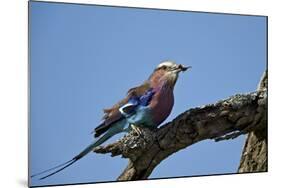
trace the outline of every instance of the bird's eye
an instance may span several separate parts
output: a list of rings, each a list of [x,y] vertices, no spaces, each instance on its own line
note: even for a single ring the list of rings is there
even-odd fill
[[[162,69],[165,70],[167,69],[167,66],[162,66]]]

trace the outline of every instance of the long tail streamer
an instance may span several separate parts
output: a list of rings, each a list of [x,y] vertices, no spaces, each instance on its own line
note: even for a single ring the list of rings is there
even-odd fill
[[[50,174],[45,176],[39,179],[42,180],[55,174],[61,171],[74,163],[79,159],[72,159],[70,163],[63,167]]]
[[[31,178],[44,174],[51,171],[55,170],[57,170],[39,179],[41,180],[51,176],[61,171],[70,166],[74,163],[78,161],[78,160],[82,158],[93,150],[93,148],[94,148],[105,142],[107,140],[113,135],[112,132],[108,132],[89,145],[81,152],[70,160],[61,164],[60,164],[56,166],[43,171],[35,174],[31,176]],[[120,130],[114,132],[114,134],[121,132],[121,128]]]
[[[31,178],[38,176],[45,173],[56,169],[63,166],[68,164],[69,163],[73,161],[73,159],[70,160],[66,162],[51,168],[38,173],[32,175]]]

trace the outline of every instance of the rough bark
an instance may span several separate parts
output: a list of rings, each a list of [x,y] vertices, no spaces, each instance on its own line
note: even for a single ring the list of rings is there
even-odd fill
[[[239,173],[250,172],[266,172],[268,169],[268,157],[267,152],[268,154],[267,145],[267,113],[263,114],[265,117],[261,123],[261,127],[258,129],[254,129],[253,131],[248,134],[242,154],[239,167],[238,170]],[[261,80],[258,87],[258,91],[267,91],[268,82],[267,75],[267,71],[265,71]],[[267,107],[267,104],[264,105]],[[267,108],[266,111],[267,112]]]
[[[211,139],[218,141],[237,138],[240,135],[255,132],[256,140],[261,137],[257,132],[264,134],[263,128],[267,121],[267,87],[247,94],[237,94],[227,99],[219,101],[215,103],[196,108],[190,109],[176,117],[174,120],[154,130],[143,128],[140,136],[133,131],[116,142],[108,145],[95,148],[94,152],[99,153],[111,153],[112,156],[120,155],[124,158],[129,158],[129,163],[117,180],[132,180],[147,179],[155,167],[166,158],[176,152],[200,141],[207,139]],[[268,149],[258,143],[256,147],[262,147],[259,151],[263,151]],[[250,141],[248,144],[252,144]],[[254,142],[259,142],[254,140]]]

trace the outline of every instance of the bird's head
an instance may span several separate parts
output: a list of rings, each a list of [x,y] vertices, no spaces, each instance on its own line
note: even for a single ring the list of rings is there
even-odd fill
[[[191,68],[191,66],[187,66],[187,67],[181,64],[176,64],[175,62],[171,61],[163,61],[158,65],[152,74],[150,78],[150,80],[158,81],[162,81],[166,82],[172,86],[174,86],[178,78],[179,73],[182,72],[183,72]]]

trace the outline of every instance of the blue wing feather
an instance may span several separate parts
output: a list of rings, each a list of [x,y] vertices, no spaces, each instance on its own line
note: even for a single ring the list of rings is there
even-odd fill
[[[150,86],[150,83],[146,81],[142,85],[132,88],[127,92],[127,96],[112,107],[107,109],[104,109],[104,114],[103,119],[100,125],[96,127],[92,133],[95,133],[95,137],[99,137],[100,135],[104,133],[113,125],[119,121],[127,117],[129,117],[125,115],[137,113],[136,112],[136,107],[140,106],[139,105],[139,104],[144,105],[148,105],[151,99],[153,94],[152,90]],[[122,115],[122,109],[124,113]]]
[[[151,88],[147,90],[144,95],[140,96],[139,101],[140,101],[140,105],[145,106],[149,105],[150,102],[152,98],[155,93],[155,91]]]
[[[137,111],[135,111],[138,106],[145,106],[149,105],[150,102],[155,92],[152,88],[149,88],[143,95],[139,96],[134,96],[130,98],[128,102],[119,108],[119,111],[126,117],[127,117],[135,113]]]

